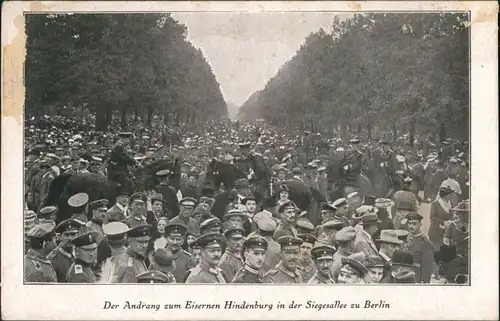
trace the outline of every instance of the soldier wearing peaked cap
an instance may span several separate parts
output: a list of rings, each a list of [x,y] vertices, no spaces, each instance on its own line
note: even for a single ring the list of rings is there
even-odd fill
[[[104,199],[100,199],[90,203],[89,205],[92,212],[92,216],[91,220],[85,225],[91,230],[96,231],[99,235],[99,241],[105,236],[102,229],[103,222],[106,216],[106,213],[108,209],[108,204],[109,204],[108,200]]]
[[[119,135],[119,140],[112,148],[109,157],[108,165],[107,169],[108,179],[116,182],[123,186],[127,191],[132,191],[132,186],[129,173],[128,166],[137,166],[138,162],[127,152],[127,148],[130,144],[130,140],[133,134],[129,132],[120,132]]]
[[[231,209],[233,210],[228,211],[228,213],[223,216],[223,221],[227,226],[228,227],[242,227],[246,219],[247,221],[247,216],[242,211],[235,209]]]
[[[220,233],[221,231],[222,224],[220,220],[216,217],[212,217],[204,221],[200,224],[200,231],[201,235],[207,234],[210,233]]]
[[[146,259],[146,255],[152,229],[152,226],[146,224],[132,228],[127,232],[128,242],[128,247],[124,253],[118,257],[116,261],[117,273],[117,283],[136,283],[136,276],[141,273],[145,272],[147,270],[145,261]]]
[[[244,263],[241,257],[242,244],[245,238],[245,230],[241,227],[230,227],[223,233],[227,240],[227,247],[218,264],[218,267],[224,272],[227,277],[227,281],[232,281],[235,275],[243,265]]]
[[[303,240],[302,244],[300,246],[300,260],[299,265],[302,276],[304,283],[308,282],[316,272],[316,267],[314,262],[311,256],[311,251],[314,245],[317,241],[316,237],[310,234],[299,234],[298,237]]]
[[[250,234],[249,237],[252,237],[258,235],[262,236],[266,240],[268,245],[263,264],[261,269],[264,274],[268,271],[273,268],[279,263],[280,259],[280,246],[273,238],[273,234],[277,227],[277,224],[275,220],[271,215],[264,212],[260,212],[255,215],[254,220],[257,226],[257,230]]]
[[[300,252],[299,246],[303,243],[303,240],[295,237],[286,235],[279,238],[278,241],[281,247],[281,261],[272,269],[266,273],[263,279],[263,283],[303,283],[302,276],[298,267]]]
[[[173,276],[174,276],[177,283],[181,283],[187,270],[191,267],[191,255],[189,252],[182,249],[182,245],[184,244],[187,231],[187,227],[182,224],[170,223],[165,228],[165,234],[167,241],[167,248],[171,253],[173,259],[175,263],[175,267],[172,272]]]
[[[313,234],[315,229],[314,226],[308,219],[304,218],[300,218],[297,222],[296,227],[298,234]]]
[[[241,251],[244,262],[244,266],[238,270],[231,283],[262,283],[263,276],[262,267],[268,246],[266,239],[259,235],[255,235],[246,238],[243,242]]]
[[[197,204],[197,202],[194,198],[186,197],[179,201],[179,205],[180,211],[178,215],[170,220],[170,224],[180,224],[186,226],[189,230],[193,230],[192,227],[196,225],[196,221],[192,218],[192,214]]]
[[[38,218],[39,222],[41,220],[49,220],[56,221],[57,207],[53,206],[47,206],[45,207],[44,207],[39,211]]]
[[[36,224],[26,233],[26,236],[29,240],[30,244],[30,248],[24,258],[24,282],[57,282],[57,276],[51,263],[46,257],[46,244],[52,240],[53,233],[56,226],[54,221],[47,220]]]
[[[89,199],[89,198],[88,194],[84,193],[77,193],[69,198],[68,200],[68,204],[72,209],[72,218],[77,220],[81,223],[85,224],[87,221],[87,206]]]
[[[229,282],[223,271],[219,268],[217,266],[220,260],[222,253],[222,248],[226,243],[225,237],[219,233],[210,233],[201,236],[194,241],[192,245],[201,247],[201,261],[196,267],[192,269],[186,280],[186,283],[225,283]]]
[[[140,274],[136,276],[137,283],[147,283],[151,284],[156,283],[174,283],[176,282],[171,282],[172,280],[164,273],[160,271],[156,270],[150,270]]]
[[[333,256],[336,250],[334,247],[327,245],[317,244],[312,248],[311,253],[316,267],[316,271],[312,278],[306,283],[311,284],[333,284],[335,283],[332,276],[331,271],[333,264]]]
[[[127,218],[126,223],[130,228],[134,228],[147,223],[146,219],[147,209],[146,205],[147,201],[147,197],[143,192],[139,192],[132,195],[129,200],[130,216]]]
[[[282,236],[289,235],[287,236],[292,236],[296,237],[298,233],[296,229],[297,211],[297,207],[294,202],[289,201],[279,206],[278,211],[279,217],[280,215],[281,220],[273,236],[276,241]]]
[[[421,232],[421,222],[423,218],[418,212],[410,212],[405,217],[409,232],[407,250],[413,254],[415,262],[419,264],[415,269],[415,278],[417,283],[429,283],[434,269],[434,257],[435,249],[428,237]]]
[[[74,248],[74,261],[67,273],[66,281],[70,283],[96,283],[96,277],[91,267],[97,262],[97,239],[99,235],[96,231],[91,231],[77,236],[70,241],[70,243]]]
[[[338,279],[338,283],[349,284],[361,284],[365,283],[364,280],[366,274],[368,274],[368,269],[359,261],[352,258],[346,257],[348,258],[342,258],[342,266],[339,273]]]
[[[73,238],[77,236],[82,226],[79,222],[73,219],[68,219],[63,221],[57,226],[55,231],[59,237],[59,243],[57,247],[52,251],[51,251],[47,257],[51,262],[53,266],[57,276],[59,282],[66,282],[67,273],[74,259],[73,254],[73,247],[70,242]]]
[[[164,273],[167,279],[163,283],[177,283],[175,278],[173,274],[172,274],[174,270],[176,265],[172,253],[167,249],[161,248],[156,250],[150,255],[149,259],[150,263],[149,270],[151,271]],[[137,282],[141,284],[140,280],[141,278],[139,274],[137,277]]]

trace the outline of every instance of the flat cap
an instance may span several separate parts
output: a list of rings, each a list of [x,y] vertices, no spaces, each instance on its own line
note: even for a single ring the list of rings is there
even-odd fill
[[[41,222],[34,225],[26,234],[27,238],[42,239],[46,239],[51,238],[56,226],[55,222],[51,220],[45,220]]]
[[[314,244],[317,242],[317,238],[314,236],[310,234],[305,233],[303,234],[298,234],[297,237],[303,240],[303,242],[307,243]]]
[[[336,241],[340,241],[342,242],[349,241],[353,240],[356,236],[356,230],[354,227],[348,226],[341,229],[341,230],[336,233],[335,238]]]
[[[224,236],[228,239],[230,238],[235,239],[240,239],[245,238],[245,231],[243,228],[239,227],[230,227],[224,232]]]
[[[169,279],[168,279],[167,275],[160,271],[156,270],[148,270],[148,271],[141,273],[136,276],[136,279],[137,283],[147,283],[151,284],[156,283],[168,283]]]
[[[368,271],[367,267],[358,261],[352,258],[347,257],[343,257],[341,260],[342,266],[347,268],[355,274],[359,276],[360,277],[364,277],[364,275],[369,272]]]
[[[70,218],[70,219],[65,220],[58,224],[55,230],[58,233],[63,233],[69,231],[79,231],[80,227],[81,229],[82,224],[78,221]]]
[[[194,207],[197,203],[197,202],[194,198],[188,197],[183,197],[179,202],[180,205],[185,206],[192,206]]]
[[[89,201],[89,197],[88,194],[84,193],[77,193],[69,198],[68,201],[68,205],[75,208],[81,207],[85,205]]]
[[[126,234],[130,237],[136,237],[149,236],[151,235],[152,227],[151,225],[147,224],[142,224],[144,225],[140,225],[134,228],[129,229],[128,233]]]
[[[324,223],[321,226],[327,229],[334,229],[339,230],[343,228],[344,224],[342,221],[335,218],[334,219],[330,219],[328,220]]]
[[[302,218],[298,220],[296,224],[297,228],[299,228],[305,231],[312,232],[314,231],[314,226],[308,219]]]
[[[168,224],[165,228],[165,235],[169,235],[176,234],[183,236],[187,231],[187,227],[185,225],[181,224],[177,224],[173,223],[175,224]]]
[[[315,260],[327,258],[328,259],[333,259],[333,255],[335,254],[336,250],[333,246],[331,246],[324,244],[319,243],[313,247],[311,251],[311,254]]]
[[[91,232],[84,233],[77,236],[70,241],[70,245],[71,244],[77,247],[87,246],[89,245],[96,244],[99,234],[95,231],[89,231]]]
[[[111,222],[103,225],[103,232],[108,238],[113,239],[119,239],[123,238],[125,234],[129,231],[129,227],[125,223],[117,221],[113,222]]]
[[[300,246],[303,242],[303,240],[302,239],[287,235],[286,235],[278,238],[277,243],[279,243],[281,245],[281,249],[285,249],[288,247],[296,246]]]
[[[209,233],[199,237],[193,241],[194,246],[197,246],[201,248],[212,247],[219,247],[223,246],[227,241],[223,234],[217,233]]]
[[[89,205],[91,209],[102,208],[107,208],[109,204],[109,201],[106,199],[100,199],[90,203]]]
[[[268,244],[267,240],[261,236],[259,235],[255,235],[249,237],[244,240],[242,247],[242,251],[245,251],[246,249],[255,248],[261,248],[265,250],[267,250]]]
[[[42,218],[49,217],[57,212],[57,207],[53,206],[47,206],[43,208],[40,211],[38,216]]]
[[[259,229],[265,232],[271,232],[275,231],[277,227],[277,223],[276,222],[272,217],[272,216],[265,214],[267,213],[260,212],[255,215],[253,220],[256,224]]]

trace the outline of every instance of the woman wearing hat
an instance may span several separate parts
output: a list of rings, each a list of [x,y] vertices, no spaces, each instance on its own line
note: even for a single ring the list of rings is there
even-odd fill
[[[430,240],[433,244],[436,249],[440,247],[443,242],[443,238],[445,229],[450,225],[452,221],[453,215],[451,211],[452,205],[450,201],[454,196],[454,191],[450,187],[444,186],[440,188],[439,193],[435,201],[432,202],[430,212],[430,224],[428,234]]]
[[[468,257],[469,241],[468,243],[469,231],[469,227],[468,223],[469,217],[469,201],[467,200],[460,203],[451,210],[455,215],[455,219],[451,223],[444,232],[443,243],[448,246],[456,246],[458,254],[462,256]]]

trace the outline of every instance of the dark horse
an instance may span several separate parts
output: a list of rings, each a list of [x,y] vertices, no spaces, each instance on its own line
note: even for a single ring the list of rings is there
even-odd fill
[[[330,198],[332,201],[340,198],[345,197],[352,192],[358,192],[361,196],[374,195],[374,189],[372,183],[368,177],[362,173],[354,176],[349,176],[343,173],[342,172],[337,163],[330,162],[327,167],[328,187]]]
[[[72,214],[71,209],[67,202],[72,195],[83,192],[89,194],[89,202],[101,199],[106,199],[110,202],[110,206],[115,205],[119,185],[115,182],[110,180],[105,176],[93,173],[78,174],[64,173],[54,178],[50,186],[49,191],[45,199],[45,205],[53,205],[58,207],[57,222],[70,218]],[[138,168],[132,174],[133,192],[144,191],[147,189],[153,189],[158,183],[155,173],[160,170],[164,169],[168,169],[172,170],[171,181],[175,187],[180,185],[180,166],[177,159],[173,160],[164,159],[154,162],[142,168]]]

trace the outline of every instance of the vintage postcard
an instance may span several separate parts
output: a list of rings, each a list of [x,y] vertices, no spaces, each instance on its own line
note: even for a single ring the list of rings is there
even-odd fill
[[[174,320],[485,319],[498,319],[498,50],[496,2],[104,2],[11,2],[2,5],[2,318],[8,320]]]

